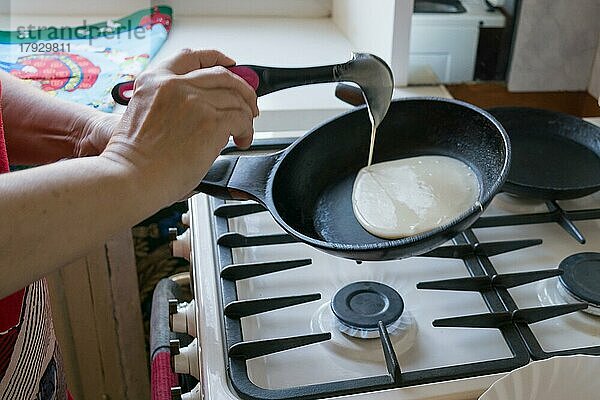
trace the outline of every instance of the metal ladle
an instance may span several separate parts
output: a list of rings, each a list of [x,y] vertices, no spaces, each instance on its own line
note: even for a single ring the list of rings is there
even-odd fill
[[[339,65],[338,70],[338,82],[348,81],[356,83],[361,89],[369,112],[369,115],[375,128],[381,123],[387,112],[391,102],[394,84],[393,74],[389,66],[383,60],[376,56],[364,53],[354,53],[352,58],[349,62]]]

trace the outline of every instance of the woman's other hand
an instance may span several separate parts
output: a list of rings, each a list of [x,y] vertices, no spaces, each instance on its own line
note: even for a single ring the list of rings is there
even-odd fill
[[[89,116],[80,124],[82,128],[75,131],[74,157],[80,157],[98,155],[104,151],[121,118],[121,114],[114,114],[99,112]]]

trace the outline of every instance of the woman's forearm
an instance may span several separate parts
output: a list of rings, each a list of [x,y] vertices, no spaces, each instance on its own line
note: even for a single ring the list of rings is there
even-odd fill
[[[234,65],[234,61],[215,51],[195,51],[187,49],[164,62],[156,71],[147,71],[137,78],[137,88],[124,114],[101,155],[63,161],[26,170],[0,175],[0,299],[81,256],[119,230],[129,227],[164,206],[187,195],[197,186],[231,136],[241,148],[251,145],[253,131],[252,122],[258,111],[255,92],[243,79],[223,67]],[[54,102],[53,108],[69,112]],[[26,114],[36,114],[31,105]],[[11,124],[20,124],[12,114]],[[10,108],[11,113],[18,113],[18,109]]]
[[[0,80],[2,84],[2,112],[9,157],[11,164],[24,165],[37,165],[77,156],[81,142],[92,128],[97,119],[111,118],[106,114],[82,105],[58,99],[17,79],[4,71],[0,71]],[[101,147],[96,154],[102,151]]]
[[[117,164],[100,156],[69,160],[18,172],[0,175],[0,216],[0,261],[3,273],[0,282],[0,299],[83,255],[111,235],[136,223],[163,205],[151,197],[144,199],[141,195],[144,182]]]

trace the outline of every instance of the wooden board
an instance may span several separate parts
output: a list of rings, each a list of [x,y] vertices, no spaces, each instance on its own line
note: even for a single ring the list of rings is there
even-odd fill
[[[56,334],[63,355],[69,388],[74,397],[79,400],[104,398],[115,399],[149,399],[148,362],[145,351],[136,273],[131,234],[127,231],[116,236],[105,245],[101,245],[85,257],[65,267],[48,277]]]

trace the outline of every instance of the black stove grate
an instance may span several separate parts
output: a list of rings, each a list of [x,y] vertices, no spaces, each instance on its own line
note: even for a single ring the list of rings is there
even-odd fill
[[[595,346],[553,351],[545,351],[529,326],[530,324],[587,308],[587,304],[581,303],[547,306],[524,309],[519,309],[508,291],[509,288],[561,275],[562,271],[558,269],[532,271],[510,274],[498,274],[488,256],[479,255],[474,257],[455,257],[462,258],[472,277],[419,283],[417,287],[424,289],[453,290],[468,290],[480,292],[487,303],[498,300],[505,305],[505,309],[499,313],[493,312],[489,314],[462,316],[433,321],[434,326],[447,326],[473,328],[497,328],[505,324],[512,324],[518,329],[528,349],[532,359],[537,360],[557,356],[581,354],[600,355],[600,344]],[[474,246],[479,242],[472,230],[467,230],[453,240],[458,244],[470,244]]]
[[[260,313],[320,299],[320,294],[316,293],[264,299],[238,300],[235,281],[309,265],[311,260],[305,259],[246,264],[234,264],[232,248],[294,243],[295,239],[286,234],[246,236],[229,231],[228,218],[266,211],[261,205],[253,203],[227,204],[220,200],[211,199],[215,240],[217,247],[223,309],[224,331],[230,381],[237,394],[244,399],[315,399],[375,391],[506,372],[526,364],[532,359],[541,359],[556,355],[579,354],[600,355],[600,346],[551,352],[544,351],[530,328],[529,324],[586,308],[586,304],[571,304],[523,309],[519,309],[509,293],[508,288],[556,276],[562,272],[557,269],[498,275],[488,257],[541,244],[540,239],[493,242],[480,242],[472,230],[468,230],[454,238],[454,245],[440,247],[422,256],[462,259],[471,277],[418,283],[418,289],[473,291],[480,292],[490,313],[441,319],[432,322],[434,326],[446,326],[470,328],[494,328],[499,330],[512,354],[512,357],[415,371],[403,372],[383,322],[377,324],[388,374],[383,375],[282,389],[267,389],[256,386],[249,378],[246,360],[331,339],[329,332],[251,341],[244,341],[240,318]],[[564,211],[554,202],[548,202],[549,213],[490,217],[482,217],[473,226],[478,228],[552,222],[557,222],[580,242],[585,240],[572,221],[600,218],[600,210]],[[252,147],[257,150],[274,150],[288,147],[290,140],[267,140]],[[225,152],[233,151],[230,147]]]
[[[478,228],[523,225],[547,223],[556,223],[572,237],[581,244],[585,244],[586,241],[584,236],[574,223],[576,221],[596,219],[600,219],[600,208],[583,210],[573,210],[571,211],[565,210],[555,201],[545,201],[548,212],[539,213],[480,217],[472,226],[472,228]]]
[[[253,358],[324,341],[332,338],[329,332],[263,340],[243,341],[240,317],[320,299],[320,294],[315,294],[241,301],[237,299],[236,281],[261,275],[310,265],[309,259],[247,264],[233,264],[232,249],[236,247],[290,243],[290,237],[284,234],[280,235],[245,236],[229,232],[227,217],[233,215],[226,209],[230,207],[219,200],[211,199],[215,212],[214,221],[220,268],[222,301],[224,305],[224,322],[229,372],[232,385],[240,397],[247,399],[312,399],[410,386],[508,371],[528,363],[530,359],[527,350],[515,326],[508,324],[499,328],[513,355],[509,358],[415,371],[402,372],[387,331],[383,323],[379,323],[380,338],[388,372],[386,375],[284,389],[269,390],[254,385],[249,378],[246,361]],[[519,241],[508,247],[512,249],[536,244],[539,242]],[[241,211],[252,209],[235,203],[232,207],[234,215],[239,216]],[[497,253],[497,244],[485,244],[479,249]],[[465,248],[459,246],[455,253],[470,254]],[[503,308],[493,307],[491,311],[502,312]]]

